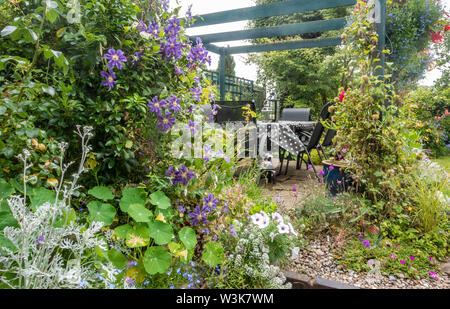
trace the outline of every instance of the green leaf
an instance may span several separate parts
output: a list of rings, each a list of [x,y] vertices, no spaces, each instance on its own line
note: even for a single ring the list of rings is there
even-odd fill
[[[17,27],[15,26],[6,26],[0,33],[0,34],[2,37],[7,36],[11,34],[15,31],[16,31]]]
[[[125,268],[128,262],[127,258],[119,251],[115,249],[112,249],[108,251],[108,257],[111,262],[114,266],[115,267],[122,270],[123,269]]]
[[[57,19],[59,15],[57,11],[55,9],[51,9],[47,11],[46,16],[48,20],[52,23],[54,23]]]
[[[111,225],[116,215],[116,210],[112,205],[103,203],[97,201],[93,201],[88,204],[87,208],[89,209],[90,217],[89,217],[91,221],[103,222],[105,226],[107,226]]]
[[[171,257],[169,253],[166,249],[160,246],[155,246],[150,248],[145,252],[143,261],[145,269],[148,273],[152,275],[158,273],[165,273],[169,269],[171,262]]]
[[[128,224],[124,224],[126,225],[122,225],[115,228],[114,231],[115,236],[120,239],[124,239],[125,240],[128,233],[129,232],[133,230],[133,228]]]
[[[154,221],[154,222],[149,223],[149,228],[151,237],[155,240],[155,243],[159,245],[168,244],[172,239],[174,235],[173,234],[173,230],[171,226],[169,224],[158,221]]]
[[[197,243],[197,239],[195,231],[191,228],[187,227],[183,227],[179,232],[179,237],[187,249],[194,249]]]
[[[125,148],[129,149],[132,148],[133,144],[134,143],[130,140],[127,140],[125,144]]]
[[[17,252],[17,249],[11,241],[5,237],[1,235],[0,236],[0,254],[2,254],[2,248],[4,247],[9,249],[13,252]]]
[[[131,204],[128,208],[128,214],[137,222],[151,222],[152,212],[146,208],[143,204]]]
[[[8,184],[5,180],[1,179],[0,180],[0,199],[9,197],[14,191],[15,191],[13,187]]]
[[[24,29],[23,35],[26,42],[31,43],[35,42],[38,38],[37,34],[32,30],[30,29]]]
[[[4,228],[8,226],[11,226],[18,227],[18,223],[15,218],[14,218],[10,212],[0,212],[0,232],[3,231]]]
[[[127,212],[128,211],[128,207],[132,204],[140,204],[145,205],[145,191],[141,188],[127,188],[123,190],[123,195],[119,203],[120,207],[120,208],[123,212]]]
[[[150,235],[149,230],[147,226],[143,225],[144,226],[139,226],[134,228],[133,230],[129,231],[126,237],[126,245],[131,248],[144,247],[149,245],[150,239]]]
[[[114,196],[111,192],[111,189],[107,187],[103,186],[96,186],[88,191],[88,193],[96,198],[106,201],[110,200],[114,198]]]
[[[208,266],[213,267],[223,262],[224,258],[224,250],[221,244],[220,244],[216,242],[209,242],[205,244],[205,248],[202,255],[202,260],[205,261]]]
[[[48,202],[50,203],[54,203],[56,199],[56,194],[52,191],[42,187],[38,187],[40,188],[34,188],[30,197],[31,202],[30,206],[32,210],[36,210],[39,207]]]
[[[150,203],[158,207],[158,208],[165,209],[169,208],[171,205],[170,199],[161,191],[159,191],[152,193],[150,196]]]

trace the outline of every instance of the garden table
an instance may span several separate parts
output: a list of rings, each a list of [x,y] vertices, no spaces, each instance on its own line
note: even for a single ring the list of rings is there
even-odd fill
[[[267,142],[273,143],[292,154],[296,154],[302,151],[306,141],[302,140],[300,136],[305,136],[302,132],[309,132],[313,130],[317,122],[309,121],[281,121],[275,122],[257,121],[259,141],[260,145],[266,145]],[[268,148],[270,150],[270,143]]]

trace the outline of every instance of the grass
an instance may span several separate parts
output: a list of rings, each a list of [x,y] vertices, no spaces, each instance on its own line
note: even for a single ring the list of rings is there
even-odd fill
[[[446,156],[436,159],[432,160],[438,163],[438,164],[446,169],[447,173],[450,173],[450,156]]]
[[[445,168],[446,172],[450,174],[450,156],[445,156],[432,160],[434,161],[444,168]],[[450,196],[450,190],[448,186],[445,189],[444,187],[443,193],[447,195],[448,196]]]

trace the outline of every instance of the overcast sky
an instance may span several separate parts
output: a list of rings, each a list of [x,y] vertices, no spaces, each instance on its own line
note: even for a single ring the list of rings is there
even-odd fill
[[[181,15],[183,17],[188,7],[192,4],[192,11],[193,15],[198,15],[246,7],[254,6],[254,2],[251,0],[170,0],[170,1],[172,7],[181,6]],[[245,29],[248,21],[242,21],[240,22],[236,22],[190,29],[187,30],[188,35],[196,35],[241,30]],[[244,54],[239,54],[237,55],[233,55],[236,65],[235,71],[237,76],[256,81],[257,74],[256,72],[257,68],[253,65],[246,65],[245,61],[248,55]],[[434,80],[440,77],[440,72],[436,69],[427,73],[425,79],[419,83],[421,84],[426,85],[432,85]],[[221,46],[233,46],[248,45],[248,42],[240,41],[229,41],[231,42],[216,43],[214,44]],[[219,56],[211,52],[212,60],[212,64],[210,69],[215,70],[218,65]],[[450,11],[450,0],[443,0],[447,11]]]

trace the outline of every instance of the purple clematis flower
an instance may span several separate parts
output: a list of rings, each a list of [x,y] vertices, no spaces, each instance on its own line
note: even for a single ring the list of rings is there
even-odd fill
[[[190,88],[191,91],[196,101],[197,100],[199,103],[201,100],[200,95],[202,94],[202,90],[201,86],[199,86],[195,88]]]
[[[149,108],[150,112],[153,112],[158,114],[158,116],[161,112],[161,108],[166,106],[167,102],[164,100],[159,101],[157,96],[156,96],[151,100],[153,101],[149,101],[147,105]]]
[[[161,45],[160,52],[165,60],[170,60],[171,58],[178,59],[182,57],[182,50],[181,52],[182,47],[182,43],[178,42],[176,37],[169,37],[166,42],[162,42]]]
[[[178,173],[179,181],[180,182],[184,185],[187,185],[189,181],[190,180],[194,178],[194,173],[191,171],[187,170],[187,168],[182,164]]]
[[[178,182],[178,173],[173,166],[171,166],[165,171],[165,175],[166,175],[168,179],[167,179],[168,181],[172,181],[173,185],[176,185]]]
[[[204,207],[202,209],[198,206],[196,206],[194,210],[188,214],[191,219],[191,221],[190,221],[193,226],[196,226],[202,223],[205,224],[206,224],[209,222],[207,217],[210,211]]]
[[[365,247],[368,248],[371,246],[370,241],[366,240],[365,240],[362,242]]]
[[[133,57],[133,59],[131,65],[134,66],[143,59],[142,58],[142,57],[144,53],[144,51],[140,51],[142,52],[136,52]]]
[[[158,116],[157,114],[157,119],[160,121],[157,126],[158,126],[159,129],[163,131],[166,131],[172,128],[173,125],[175,124],[176,120],[172,115],[170,112],[169,112],[164,115],[159,114]]]
[[[167,36],[172,37],[172,36],[175,37],[179,35],[180,27],[180,20],[174,16],[167,20],[167,24],[164,30]]]
[[[154,19],[153,19],[146,30],[146,32],[150,34],[154,37],[157,38],[159,37],[160,27]]]
[[[108,65],[109,69],[111,69],[116,66],[118,70],[122,69],[122,64],[123,62],[127,62],[127,59],[124,54],[122,50],[118,49],[117,52],[115,49],[111,48],[112,49],[109,49],[107,54],[104,55],[104,58],[108,60]]]
[[[196,122],[189,120],[188,119],[188,123],[185,127],[187,130],[191,132],[191,134],[195,134],[195,127],[197,124]]]
[[[203,201],[205,206],[207,206],[211,209],[215,209],[217,207],[218,199],[214,197],[210,192],[209,194],[204,197]]]
[[[174,95],[173,95],[165,100],[169,103],[168,104],[167,108],[175,113],[179,112],[181,111],[181,107],[179,103],[179,99]]]
[[[116,80],[116,75],[111,71],[108,72],[102,71],[101,70],[100,75],[105,78],[105,81],[102,82],[101,85],[109,87],[108,91],[111,91],[114,87],[116,83],[115,78]]]

